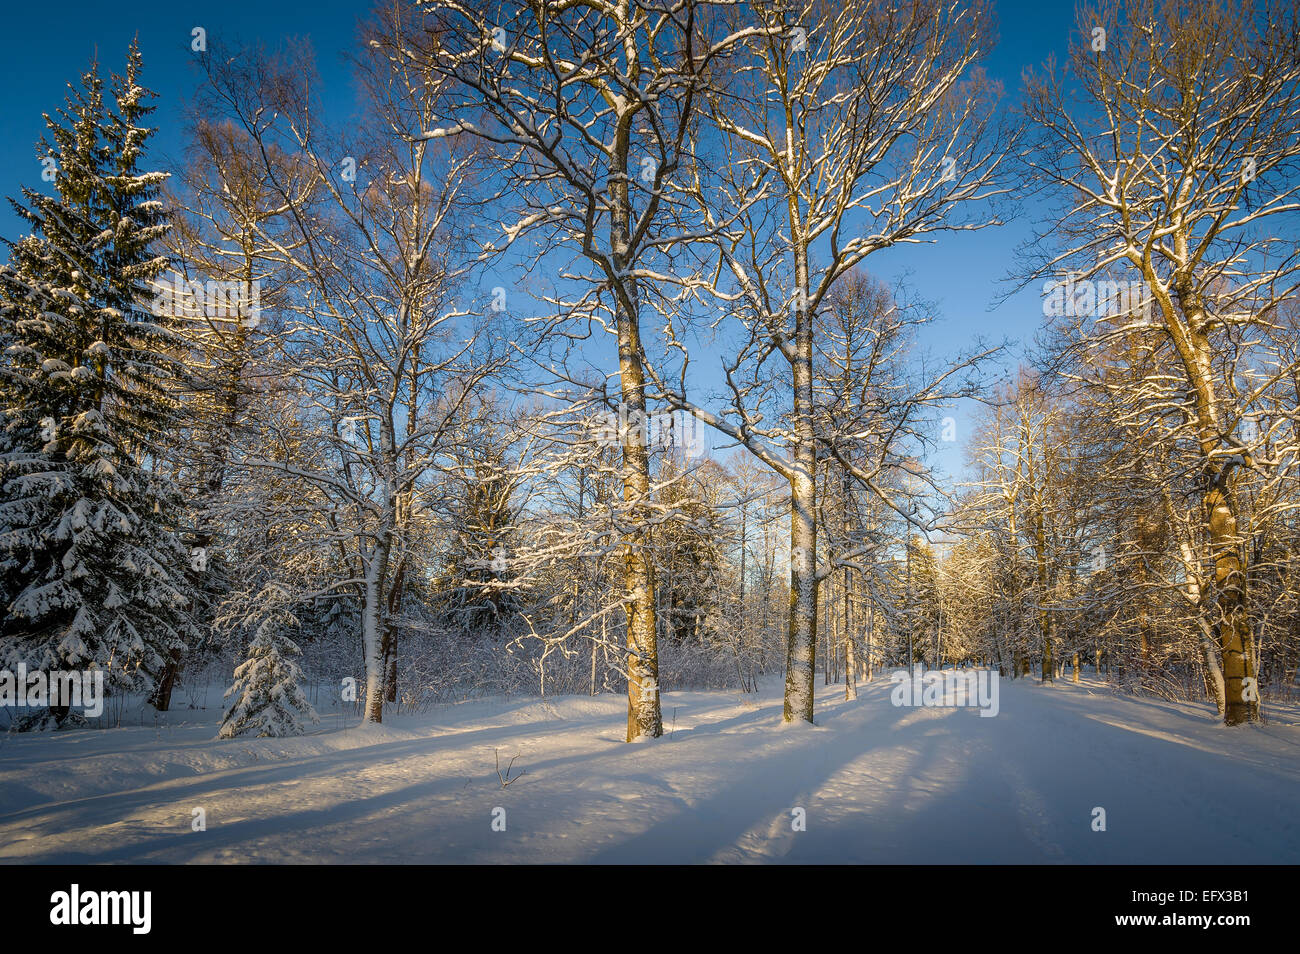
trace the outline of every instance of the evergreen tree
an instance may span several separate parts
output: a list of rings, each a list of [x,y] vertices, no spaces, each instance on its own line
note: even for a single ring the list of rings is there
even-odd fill
[[[180,375],[175,318],[150,314],[154,281],[167,264],[154,245],[170,226],[159,195],[166,173],[141,170],[144,145],[153,130],[143,126],[154,95],[138,84],[141,56],[133,43],[124,75],[111,77],[111,105],[95,63],[53,118],[48,113],[39,152],[54,171],[52,196],[24,188],[27,205],[10,201],[32,232],[10,245],[10,263],[0,268],[0,340],[6,352],[0,375],[0,572],[4,605],[0,636],[6,663],[45,669],[104,667],[109,686],[143,688],[158,671],[165,657],[194,634],[188,617],[195,559],[174,530],[179,499],[152,465],[176,419],[175,385]]]
[[[294,617],[282,611],[269,614],[260,622],[246,659],[235,671],[235,681],[224,697],[233,700],[226,711],[218,734],[218,738],[232,738],[239,735],[255,735],[259,737],[277,737],[301,734],[300,713],[314,723],[320,720],[300,687],[301,670],[294,660],[302,654],[297,644],[283,633],[283,626],[298,623]]]

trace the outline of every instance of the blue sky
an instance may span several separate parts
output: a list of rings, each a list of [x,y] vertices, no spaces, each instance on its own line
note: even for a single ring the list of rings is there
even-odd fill
[[[128,43],[138,34],[145,62],[144,83],[160,94],[154,122],[161,128],[152,148],[156,164],[172,168],[181,155],[182,129],[181,106],[198,81],[190,39],[195,26],[232,43],[258,41],[273,45],[288,37],[307,37],[313,42],[327,100],[336,103],[340,116],[351,110],[350,68],[343,61],[366,3],[325,0],[278,2],[162,2],[151,0],[124,5],[73,1],[69,2],[10,4],[0,36],[0,57],[11,77],[0,105],[4,136],[0,144],[0,193],[17,196],[21,185],[42,187],[34,146],[44,127],[40,114],[62,104],[67,83],[76,80],[97,51],[104,73],[120,69]],[[935,245],[896,249],[872,257],[867,266],[881,278],[892,279],[907,271],[912,288],[938,305],[939,320],[928,329],[922,344],[938,356],[958,350],[977,337],[1030,342],[1041,321],[1041,295],[1031,287],[995,307],[995,300],[1029,223],[1024,217],[1003,228],[942,237]],[[987,65],[991,76],[1004,81],[1009,99],[1018,96],[1022,68],[1065,53],[1074,18],[1074,3],[1003,0],[997,4],[999,40]],[[957,411],[959,444],[941,445],[935,463],[951,473],[960,469],[960,442],[967,431],[969,408]],[[0,235],[13,240],[20,232],[19,221],[6,204],[0,212]]]

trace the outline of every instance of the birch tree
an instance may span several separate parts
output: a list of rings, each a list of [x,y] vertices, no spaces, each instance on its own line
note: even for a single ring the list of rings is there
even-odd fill
[[[242,468],[272,472],[310,487],[326,502],[326,531],[308,546],[345,552],[351,575],[328,584],[328,593],[351,592],[359,597],[365,668],[367,722],[380,723],[396,646],[393,619],[428,478],[457,426],[462,407],[495,365],[491,356],[478,353],[479,331],[453,299],[465,266],[456,236],[464,235],[467,186],[478,161],[472,151],[452,148],[425,138],[440,93],[437,75],[393,53],[393,39],[406,31],[405,10],[395,7],[381,9],[363,30],[364,52],[358,64],[368,117],[350,137],[333,132],[323,122],[306,56],[278,59],[252,50],[208,58],[207,102],[241,129],[293,223],[292,242],[256,221],[250,223],[269,260],[294,282],[293,319],[283,346],[298,389],[300,420],[310,423],[315,436],[299,446],[306,456],[249,457],[238,462]],[[274,156],[295,156],[293,177],[284,177]]]

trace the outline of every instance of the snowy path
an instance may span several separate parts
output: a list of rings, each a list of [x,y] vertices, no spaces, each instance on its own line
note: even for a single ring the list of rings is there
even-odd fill
[[[1227,731],[1203,708],[1121,698],[1084,686],[1043,687],[1003,681],[1000,715],[981,719],[974,710],[894,708],[887,681],[877,680],[853,704],[821,685],[818,727],[781,727],[779,683],[746,701],[737,693],[671,692],[663,702],[672,737],[636,746],[621,742],[626,704],[616,696],[465,703],[368,731],[324,729],[300,739],[214,741],[214,723],[7,737],[0,741],[0,861],[55,863],[144,862],[859,862],[1300,863],[1300,715],[1275,710],[1269,726]],[[509,761],[527,773],[503,791],[496,775],[493,750]],[[1091,831],[1092,807],[1105,807],[1108,831]],[[191,832],[192,808],[206,811],[207,831]],[[806,809],[807,831],[792,831],[791,809]],[[506,831],[492,831],[492,811],[506,808]]]

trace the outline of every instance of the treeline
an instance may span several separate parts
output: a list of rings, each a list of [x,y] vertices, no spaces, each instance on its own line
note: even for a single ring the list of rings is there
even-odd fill
[[[947,613],[943,631],[950,659],[976,658],[995,663],[1004,673],[1052,680],[1090,665],[1117,685],[1178,698],[1209,699],[1225,709],[1225,684],[1221,652],[1224,589],[1238,584],[1249,624],[1244,643],[1255,702],[1264,689],[1293,699],[1300,656],[1296,552],[1295,411],[1300,383],[1294,369],[1272,381],[1226,362],[1221,368],[1251,397],[1235,435],[1245,454],[1271,465],[1240,468],[1229,484],[1239,508],[1232,554],[1216,553],[1213,531],[1200,504],[1204,486],[1194,458],[1169,429],[1135,424],[1145,389],[1088,373],[1047,375],[1026,369],[984,418],[968,448],[972,480],[951,515],[962,533],[947,546],[929,551],[923,569]],[[1167,355],[1164,369],[1149,368],[1152,379],[1176,376]],[[1262,344],[1252,354],[1263,362],[1266,351]],[[1243,568],[1235,579],[1229,559]],[[1112,364],[1104,375],[1121,375]]]

